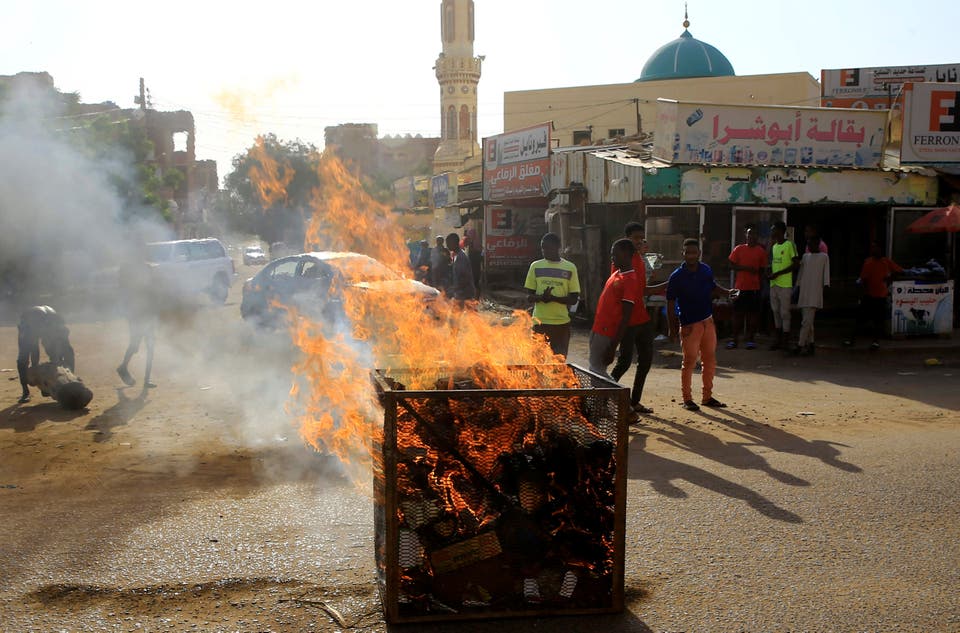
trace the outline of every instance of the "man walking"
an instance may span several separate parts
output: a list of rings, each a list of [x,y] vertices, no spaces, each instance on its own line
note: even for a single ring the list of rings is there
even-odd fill
[[[799,291],[797,304],[801,311],[802,321],[799,337],[798,346],[794,352],[800,355],[809,356],[814,354],[814,321],[817,310],[823,308],[823,295],[824,287],[829,286],[830,278],[829,259],[828,255],[820,250],[820,238],[814,235],[809,238],[807,244],[807,251],[803,256],[798,276],[797,283]]]
[[[748,226],[745,234],[746,242],[735,247],[728,258],[735,273],[734,287],[739,293],[733,301],[733,339],[727,343],[726,349],[734,349],[738,347],[740,335],[743,331],[746,322],[746,349],[751,350],[756,348],[754,338],[759,324],[761,276],[767,265],[767,252],[758,242],[758,236],[755,228]]]
[[[624,229],[624,233],[638,251],[632,256],[632,265],[639,299],[633,307],[626,333],[620,343],[616,364],[611,372],[612,379],[619,381],[629,368],[635,350],[637,355],[637,366],[631,391],[631,407],[636,414],[650,414],[653,410],[641,404],[645,380],[651,366],[653,354],[653,341],[655,334],[652,322],[645,305],[646,283],[646,261],[644,257],[647,251],[644,226],[638,222],[629,222]],[[615,267],[611,266],[611,275],[616,271]]]
[[[700,409],[692,397],[692,375],[699,356],[702,368],[702,406],[721,408],[727,406],[712,396],[713,383],[716,367],[716,350],[717,338],[712,309],[712,298],[718,290],[730,295],[731,291],[719,285],[715,279],[711,267],[699,261],[701,253],[698,239],[686,239],[683,245],[684,263],[671,274],[667,283],[668,312],[670,339],[675,342],[679,336],[682,352],[681,381],[683,408],[693,412]]]
[[[576,304],[579,298],[580,287],[577,269],[573,263],[560,257],[561,238],[553,233],[546,233],[541,240],[541,250],[544,258],[531,263],[525,281],[525,287],[529,293],[528,298],[533,304],[534,331],[545,336],[554,354],[566,357],[568,351],[570,338],[570,321],[569,306]]]
[[[793,242],[786,239],[786,224],[782,221],[777,221],[772,224],[771,271],[769,276],[770,284],[770,301],[776,332],[770,350],[785,349],[789,341],[791,325],[791,317],[792,273],[799,267],[799,256]]]
[[[607,368],[613,360],[617,347],[627,330],[632,312],[636,304],[642,300],[642,296],[637,295],[637,284],[634,278],[635,272],[632,267],[632,259],[636,250],[634,244],[629,239],[621,238],[614,243],[611,249],[611,258],[616,270],[606,282],[599,299],[589,340],[589,370],[595,373],[610,378]]]
[[[122,381],[128,386],[136,385],[136,381],[129,371],[128,366],[132,358],[139,350],[141,342],[145,343],[146,351],[145,367],[143,378],[143,390],[157,386],[150,381],[155,348],[155,333],[157,317],[156,304],[151,295],[155,292],[151,267],[145,262],[135,262],[121,275],[121,290],[125,298],[129,333],[129,342],[121,364],[116,370]]]

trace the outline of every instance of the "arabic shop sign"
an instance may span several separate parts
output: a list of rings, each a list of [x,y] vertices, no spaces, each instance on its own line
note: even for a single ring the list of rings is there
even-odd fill
[[[491,137],[484,138],[483,198],[490,200],[515,199],[546,196],[550,188],[550,137],[552,124],[548,123]]]
[[[658,110],[654,156],[663,160],[681,163],[771,166],[837,166],[878,167],[881,159],[886,113],[863,110],[840,110],[833,108],[795,108],[779,106],[746,106],[680,102],[661,99],[657,103]]]
[[[903,88],[903,126],[901,146],[901,163],[906,164],[914,163],[925,164],[960,163],[960,83],[921,83],[919,84],[906,84]]]
[[[946,65],[932,65],[835,69],[821,71],[821,106],[828,107],[874,109],[887,109],[899,107],[894,100],[904,83],[939,82],[957,82],[960,78],[960,64],[948,64]]]
[[[682,173],[679,200],[684,203],[748,204],[810,204],[823,203],[931,205],[936,203],[937,187],[936,178],[915,174],[903,174],[895,178],[891,173],[871,170],[851,170],[784,168],[709,167],[687,169]]]

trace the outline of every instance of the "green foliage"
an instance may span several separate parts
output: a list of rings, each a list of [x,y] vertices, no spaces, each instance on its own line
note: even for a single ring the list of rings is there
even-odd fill
[[[233,159],[231,173],[227,175],[223,191],[214,206],[227,219],[232,230],[255,234],[268,243],[284,241],[292,245],[303,244],[305,220],[312,213],[312,197],[320,187],[317,171],[320,154],[315,146],[300,140],[284,141],[271,134],[261,137],[262,144],[256,143]],[[285,188],[286,195],[265,203],[255,180],[257,172],[270,172],[274,165],[281,178],[290,178]]]

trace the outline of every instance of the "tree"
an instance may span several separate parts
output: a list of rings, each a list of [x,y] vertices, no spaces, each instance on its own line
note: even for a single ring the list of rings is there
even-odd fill
[[[317,171],[320,155],[315,146],[297,139],[293,141],[282,141],[273,134],[260,136],[245,153],[237,155],[232,162],[233,171],[225,178],[224,191],[217,203],[218,210],[225,214],[234,230],[255,233],[268,243],[284,241],[297,246],[303,243],[305,221],[311,213],[311,198],[320,185]]]

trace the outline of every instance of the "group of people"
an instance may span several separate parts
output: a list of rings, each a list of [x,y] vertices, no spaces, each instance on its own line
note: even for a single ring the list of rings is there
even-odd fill
[[[470,236],[465,236],[462,241],[457,232],[451,232],[445,237],[439,234],[435,239],[435,246],[431,248],[427,240],[421,240],[416,256],[411,261],[417,280],[430,285],[461,301],[476,299],[479,291],[482,253]]]
[[[814,319],[824,304],[824,289],[830,286],[829,249],[811,225],[805,229],[805,250],[802,256],[787,235],[786,223],[779,221],[772,223],[770,250],[760,244],[756,227],[748,226],[744,243],[735,247],[728,258],[736,277],[730,290],[717,281],[710,266],[701,261],[700,241],[691,238],[683,241],[683,262],[662,284],[647,284],[646,237],[643,224],[632,221],[625,226],[624,237],[615,241],[610,250],[611,270],[599,298],[589,339],[589,370],[617,381],[626,373],[636,355],[637,367],[631,391],[631,407],[634,414],[646,414],[652,411],[642,403],[643,389],[652,361],[655,331],[644,297],[654,293],[666,295],[669,339],[680,342],[682,352],[681,389],[683,408],[693,411],[703,406],[721,408],[727,406],[712,395],[716,365],[717,330],[713,314],[713,300],[717,297],[729,297],[733,306],[733,334],[726,349],[738,348],[743,334],[746,349],[756,349],[755,339],[766,297],[766,284],[776,332],[770,349],[784,349],[798,355],[813,355],[815,346]],[[578,304],[581,290],[576,265],[560,257],[561,239],[550,232],[541,239],[542,258],[530,264],[525,282],[533,308],[534,330],[544,336],[554,353],[566,357],[570,339],[571,309]],[[858,281],[864,291],[859,322],[872,324],[873,348],[879,347],[878,339],[882,330],[889,277],[901,268],[881,254],[879,244],[873,244]],[[791,347],[791,311],[794,304],[800,311],[802,320],[797,343]],[[699,402],[693,399],[692,377],[698,360],[701,366],[702,386]]]

